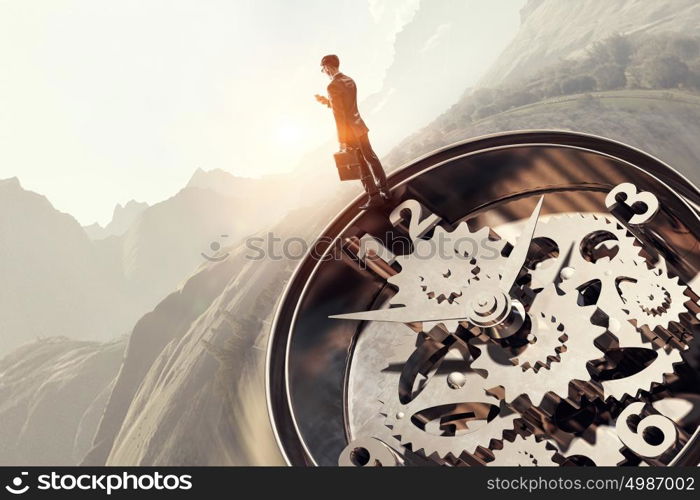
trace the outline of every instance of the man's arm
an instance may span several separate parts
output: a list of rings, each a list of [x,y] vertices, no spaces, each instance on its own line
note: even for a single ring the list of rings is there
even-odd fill
[[[345,145],[348,143],[347,130],[347,121],[346,108],[343,97],[343,92],[339,85],[334,85],[331,83],[328,87],[330,106],[332,108],[336,122],[338,134],[338,139],[341,145]]]
[[[317,94],[316,93],[315,97],[318,102],[330,108],[331,106],[330,100],[327,97]]]

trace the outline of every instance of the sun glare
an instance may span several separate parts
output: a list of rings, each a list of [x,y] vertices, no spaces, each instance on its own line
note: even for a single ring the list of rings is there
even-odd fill
[[[298,124],[287,121],[279,123],[277,130],[277,141],[285,145],[290,145],[298,143],[302,139],[303,133],[302,127]]]

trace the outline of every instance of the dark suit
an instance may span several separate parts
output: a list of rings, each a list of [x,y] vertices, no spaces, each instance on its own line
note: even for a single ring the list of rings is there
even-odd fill
[[[360,116],[357,104],[357,91],[355,83],[351,78],[339,72],[333,78],[327,88],[331,107],[335,118],[339,143],[359,149],[365,161],[362,178],[362,183],[369,196],[377,195],[378,189],[386,189],[386,177],[380,161],[372,148],[368,138],[368,128]]]

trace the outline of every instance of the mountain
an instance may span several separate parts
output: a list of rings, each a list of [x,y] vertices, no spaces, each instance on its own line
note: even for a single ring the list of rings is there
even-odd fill
[[[137,322],[129,337],[122,369],[115,381],[114,387],[109,396],[94,442],[94,447],[84,459],[84,463],[90,465],[104,464],[131,404],[145,377],[168,344],[177,342],[223,290],[228,282],[239,272],[243,264],[242,260],[229,257],[225,260],[204,265],[179,288],[171,293],[156,306],[153,311],[147,313]]]
[[[104,228],[96,223],[84,227],[85,230],[89,237],[94,240],[103,239],[112,236],[119,236],[125,233],[136,219],[144,210],[148,208],[148,204],[132,200],[123,205],[117,204],[114,209],[112,219]]]
[[[205,260],[201,253],[211,254],[210,243],[225,234],[234,239],[253,231],[254,223],[234,217],[245,206],[234,198],[195,188],[185,189],[169,200],[145,209],[124,235],[91,242],[75,219],[54,209],[44,196],[22,189],[17,178],[0,181],[0,270],[4,285],[0,293],[0,328],[2,332],[1,355],[30,340],[52,336],[65,336],[73,339],[106,340],[127,332],[137,319]]]
[[[574,2],[558,0],[529,0],[521,11],[521,26],[514,38],[479,82],[480,87],[491,87],[501,85],[506,82],[513,83],[565,58],[575,58],[581,56],[597,42],[616,34],[627,35],[642,33],[653,35],[672,33],[690,36],[700,34],[700,4],[695,0],[672,0],[661,2],[652,2],[645,0],[578,0]]]
[[[154,307],[160,299],[180,284],[181,280],[217,254],[211,247],[230,245],[261,228],[276,223],[288,207],[288,198],[301,195],[286,182],[267,183],[258,179],[241,179],[222,171],[205,172],[200,170],[194,174],[188,186],[170,198],[152,206],[136,202],[116,207],[113,220],[104,230],[115,234],[92,241],[72,216],[57,211],[45,197],[23,189],[16,178],[0,181],[0,271],[5,285],[0,292],[0,329],[2,336],[0,355],[27,341],[47,336],[65,336],[76,339],[106,340],[127,332],[144,312]]]
[[[207,465],[282,464],[271,436],[264,397],[264,377],[265,341],[279,283],[292,272],[291,266],[281,275],[284,266],[278,261],[256,265],[244,265],[238,253],[227,266],[223,263],[210,265],[210,273],[220,273],[230,278],[218,295],[211,298],[207,309],[184,329],[178,328],[169,342],[147,367],[143,378],[134,390],[106,461],[107,465],[139,464],[180,465],[196,464]],[[113,417],[108,408],[104,419]],[[254,425],[238,424],[255,421]]]
[[[157,464],[162,465],[264,465],[283,464],[268,424],[264,380],[265,349],[271,320],[280,289],[295,267],[296,261],[289,258],[254,260],[245,243],[224,249],[229,256],[224,261],[206,263],[179,288],[139,321],[130,337],[122,369],[116,380],[95,439],[95,445],[83,463],[87,465]],[[310,241],[336,206],[325,206],[320,217],[317,209],[307,209],[290,214],[271,231],[280,237],[301,237]]]
[[[565,8],[565,3],[553,0],[529,1],[522,12],[522,26],[509,47],[494,65],[490,75],[499,74],[497,86],[479,86],[466,93],[445,112],[427,126],[403,140],[384,160],[389,166],[396,166],[449,144],[486,134],[525,129],[557,129],[579,131],[608,137],[642,149],[659,157],[696,183],[700,183],[700,172],[697,168],[700,152],[696,143],[700,119],[700,5],[680,0],[665,4],[632,1],[604,2],[593,0],[571,3],[571,8]],[[518,65],[531,57],[537,60],[518,69]]]
[[[143,311],[150,309],[164,296],[179,285],[183,279],[211,257],[218,255],[211,247],[234,245],[262,227],[272,227],[294,206],[300,193],[295,187],[307,180],[287,176],[278,176],[260,179],[238,177],[221,170],[205,171],[198,169],[184,188],[174,196],[145,209],[119,241],[122,267],[127,286],[144,307]]]
[[[221,169],[214,169],[206,171],[198,167],[184,188],[193,188],[206,189],[224,196],[235,198],[246,205],[250,211],[255,213],[263,219],[273,221],[282,217],[290,207],[296,207],[305,202],[300,189],[305,182],[316,181],[313,176],[307,177],[301,173],[292,173],[269,175],[257,178],[243,177],[235,175]],[[325,159],[332,161],[329,154]]]
[[[120,303],[121,282],[117,265],[104,261],[77,221],[67,214],[57,211],[44,196],[23,189],[16,178],[0,180],[0,274],[4,282],[0,292],[0,330],[2,337],[0,344],[0,356],[23,343],[40,337],[59,336],[87,339],[104,339],[123,323],[119,319],[121,314],[114,304]]]
[[[7,350],[23,343],[0,361],[0,463],[32,464],[119,463],[127,460],[176,464],[282,463],[273,442],[259,442],[270,430],[236,428],[235,418],[265,418],[263,362],[265,341],[277,294],[296,264],[288,259],[251,260],[251,252],[241,236],[257,222],[254,217],[239,222],[238,213],[256,214],[250,200],[244,206],[238,198],[192,186],[145,210],[125,235],[91,242],[74,218],[57,212],[43,196],[23,190],[16,179],[0,182],[0,201],[19,210],[15,214],[6,209],[0,219],[1,242],[13,242],[11,230],[20,231],[18,241],[37,241],[45,249],[50,239],[64,261],[68,246],[77,256],[74,268],[64,271],[73,277],[97,274],[102,267],[118,270],[117,276],[90,289],[65,317],[59,317],[50,301],[42,305],[47,337],[63,325],[50,323],[55,318],[70,326],[78,317],[99,326],[91,308],[105,314],[95,303],[105,303],[123,316],[110,319],[110,334],[91,334],[87,327],[69,333],[76,338],[113,338],[117,326],[136,323],[127,338],[101,343],[56,336],[31,342],[31,335],[18,339],[2,336]],[[310,237],[348,200],[346,196],[272,222],[265,211],[257,216],[272,232],[258,232],[257,237]],[[52,297],[66,298],[66,275],[61,290],[49,270],[63,268],[59,263],[22,261],[22,267],[41,270],[31,292],[57,288]],[[222,230],[230,231],[230,240],[218,239],[223,246],[215,253],[206,244]],[[3,263],[24,250],[5,244]],[[136,433],[152,424],[150,440],[141,443]],[[57,255],[50,252],[27,253],[28,257],[50,259]],[[215,257],[228,256],[219,262],[206,260],[199,252]],[[170,446],[163,446],[163,432],[171,435]],[[19,322],[27,323],[32,311],[25,311]],[[146,310],[150,299],[156,307],[144,316]],[[50,228],[49,234],[40,234],[43,226]],[[167,282],[173,287],[162,294]]]
[[[360,102],[360,109],[370,129],[370,137],[379,154],[386,152],[402,138],[428,123],[441,112],[450,106],[491,62],[506,45],[513,30],[516,26],[515,11],[511,2],[494,10],[493,2],[486,0],[451,0],[431,1],[423,0],[413,17],[396,36],[394,43],[394,58],[386,73],[381,90]],[[491,25],[489,30],[483,30],[484,18]],[[360,80],[358,86],[361,97],[363,88]]]
[[[429,127],[417,135],[414,140],[427,140],[419,146],[427,151],[473,137],[513,130],[549,129],[568,130],[599,135],[631,145],[651,154],[665,162],[684,175],[693,183],[700,186],[700,146],[696,138],[700,136],[700,96],[678,91],[640,91],[622,90],[580,95],[575,95],[543,101],[497,114],[472,123],[466,123],[444,134],[435,132]],[[389,155],[392,164],[401,164],[408,156],[400,148]]]
[[[193,188],[208,189],[223,195],[232,196],[236,196],[240,198],[251,198],[256,196],[266,183],[265,179],[244,177],[236,176],[230,173],[220,169],[215,169],[206,171],[198,167],[187,184],[185,188]]]
[[[198,167],[185,188],[197,188],[204,189],[235,198],[245,203],[247,213],[253,213],[258,226],[269,221],[273,223],[284,218],[289,211],[304,206],[327,203],[330,199],[352,195],[362,190],[358,183],[339,183],[332,154],[337,150],[337,144],[328,144],[309,152],[304,156],[293,172],[263,176],[259,178],[240,177],[220,169],[206,171]]]
[[[73,465],[79,462],[90,447],[113,383],[120,368],[125,343],[123,339],[109,343],[79,341],[58,337],[28,343],[0,360],[0,465],[8,466],[33,465]]]
[[[185,188],[171,198],[146,209],[120,240],[122,267],[127,286],[132,292],[136,300],[144,306],[142,312],[152,308],[159,299],[178,286],[182,279],[207,260],[202,254],[214,256],[215,252],[210,249],[212,243],[224,244],[242,237],[254,230],[256,222],[240,215],[247,205],[234,197],[223,195],[206,189]]]

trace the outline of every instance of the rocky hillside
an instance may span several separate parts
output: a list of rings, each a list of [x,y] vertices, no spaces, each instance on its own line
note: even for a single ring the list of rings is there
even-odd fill
[[[121,340],[105,344],[55,337],[27,344],[0,360],[0,465],[73,465],[79,462],[89,450],[116,376],[120,369],[125,342]]]
[[[92,244],[79,224],[69,215],[56,211],[44,196],[23,189],[16,178],[0,181],[0,275],[4,284],[0,290],[0,356],[22,343],[43,337],[56,336],[90,339],[107,339],[107,332],[114,336],[124,324],[120,319],[121,314],[111,306],[122,299],[118,267],[104,261],[102,255]]]
[[[255,180],[255,185],[239,186],[237,178],[227,173],[198,171],[190,184],[172,197],[150,207],[134,203],[115,209],[115,218],[108,227],[119,233],[130,219],[134,219],[123,234],[92,240],[74,218],[55,209],[45,197],[23,189],[16,178],[0,181],[0,271],[4,285],[0,294],[0,356],[25,342],[48,336],[65,336],[75,339],[106,340],[127,333],[144,313],[152,308],[206,260],[201,254],[212,255],[211,244],[230,245],[246,235],[276,223],[286,206],[280,192],[285,191],[298,195],[287,181],[269,187]]]
[[[269,465],[282,463],[275,444],[271,439],[265,400],[264,369],[266,343],[271,319],[280,291],[297,263],[284,259],[251,260],[252,252],[242,244],[225,250],[230,256],[220,263],[208,263],[137,324],[130,338],[121,372],[117,378],[95,439],[95,446],[83,462],[88,465],[191,465]],[[311,225],[308,211],[289,214],[273,232],[279,237],[292,236],[311,238],[337,206],[323,209],[324,216],[316,214]]]
[[[96,240],[103,239],[112,236],[120,236],[126,232],[136,219],[140,216],[142,212],[148,208],[148,204],[131,200],[124,205],[117,204],[114,209],[111,221],[107,224],[104,228],[97,223],[84,227],[85,231],[91,239]]]
[[[635,91],[625,90],[575,95],[547,100],[507,111],[453,129],[445,133],[436,132],[428,128],[416,136],[414,140],[421,140],[418,150],[426,152],[456,142],[478,136],[515,130],[540,129],[555,129],[575,131],[599,135],[623,142],[652,154],[672,166],[696,184],[700,186],[700,147],[697,140],[700,135],[700,96],[678,91]],[[389,157],[391,164],[398,165],[414,157],[397,148]]]
[[[476,83],[476,76],[484,71],[506,45],[517,24],[517,0],[503,0],[496,10],[490,0],[473,0],[465,1],[443,0],[437,1],[423,0],[411,21],[397,34],[394,44],[394,60],[386,72],[382,90],[361,103],[360,108],[371,130],[370,135],[379,151],[384,152],[408,134],[430,122],[440,111],[446,109],[463,93],[465,88]],[[362,94],[362,82],[358,82],[361,98]]]
[[[183,286],[169,295],[156,306],[154,310],[148,313],[138,321],[129,337],[122,369],[117,377],[96,436],[94,448],[85,459],[86,464],[104,464],[134,398],[145,377],[153,367],[155,361],[169,344],[178,342],[199,316],[203,314],[242,266],[241,260],[230,257],[221,262],[203,265],[200,270],[184,282]]]
[[[694,0],[670,0],[658,1],[636,0],[578,0],[573,2],[558,0],[529,0],[521,12],[521,26],[517,34],[496,62],[479,82],[479,87],[496,87],[508,82],[513,83],[565,58],[575,58],[581,56],[597,42],[617,34],[630,35],[642,33],[653,35],[671,33],[691,36],[700,34],[700,4]]]
[[[513,81],[509,80],[496,87],[480,87],[467,93],[449,109],[428,126],[404,140],[388,157],[388,164],[397,165],[440,147],[484,134],[523,129],[559,129],[579,131],[605,136],[640,148],[657,156],[696,182],[700,181],[700,174],[697,167],[700,154],[696,141],[700,116],[700,36],[690,36],[684,33],[656,33],[657,24],[648,32],[637,30],[632,34],[611,36],[593,43],[577,58],[557,62]],[[700,26],[700,9],[680,10],[684,16],[693,16]],[[529,4],[538,10],[549,3]]]
[[[270,262],[266,265],[247,264],[243,267],[202,315],[196,319],[182,336],[174,336],[149,367],[128,408],[107,460],[107,465],[185,465],[189,464],[210,465],[282,464],[269,428],[265,399],[264,366],[267,332],[279,286],[292,271],[292,267],[278,262]]]

